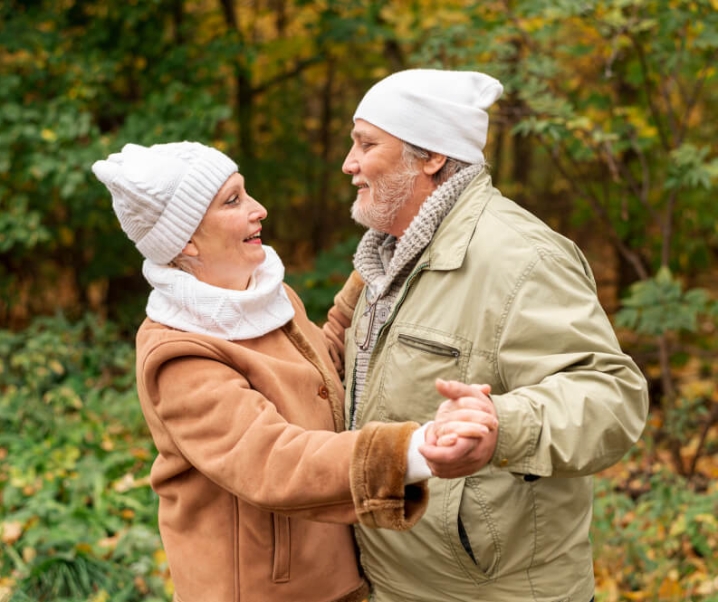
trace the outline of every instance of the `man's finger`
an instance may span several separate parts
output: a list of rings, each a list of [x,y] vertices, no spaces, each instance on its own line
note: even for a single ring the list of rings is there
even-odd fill
[[[438,392],[443,396],[449,398],[467,397],[484,395],[488,396],[491,391],[490,385],[484,384],[467,384],[452,380],[436,379],[435,386]]]
[[[442,402],[437,410],[436,419],[448,417],[455,413],[475,413],[475,415],[466,414],[465,419],[476,420],[480,416],[495,416],[495,408],[490,402],[478,399],[474,397],[464,397],[457,399],[446,400]]]
[[[454,433],[458,436],[468,438],[481,438],[489,435],[493,429],[482,423],[459,421],[453,421],[445,423],[439,430],[438,433],[439,438]]]

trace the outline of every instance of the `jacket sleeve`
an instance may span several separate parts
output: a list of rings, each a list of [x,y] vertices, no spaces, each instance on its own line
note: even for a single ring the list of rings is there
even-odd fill
[[[155,350],[144,363],[143,372],[153,410],[165,434],[185,460],[217,485],[249,503],[265,510],[327,522],[356,523],[399,530],[410,528],[423,515],[428,499],[425,483],[404,487],[407,451],[411,435],[419,425],[415,423],[381,424],[367,425],[366,430],[337,433],[330,431],[309,431],[286,421],[267,398],[250,388],[246,379],[234,369],[214,358],[204,357],[200,344],[193,350],[186,340],[181,346],[185,356],[172,360],[172,350]]]
[[[597,298],[592,274],[577,248],[578,261],[574,262],[563,255],[544,255],[527,268],[508,307],[496,350],[498,377],[503,384],[503,394],[492,395],[500,423],[497,446],[491,463],[519,474],[570,477],[596,473],[616,463],[640,437],[647,417],[648,397],[645,379],[633,360],[622,352],[612,327]]]
[[[332,361],[343,380],[345,371],[344,360],[345,338],[345,331],[351,324],[357,301],[364,287],[364,281],[355,269],[350,275],[343,287],[334,298],[334,304],[328,313],[328,320],[322,327]]]

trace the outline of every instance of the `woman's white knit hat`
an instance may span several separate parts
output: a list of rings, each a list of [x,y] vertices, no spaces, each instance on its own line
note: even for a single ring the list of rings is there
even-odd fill
[[[486,143],[489,120],[487,110],[502,94],[503,86],[497,79],[479,72],[424,69],[412,69],[395,73],[378,82],[367,92],[357,108],[353,120],[362,119],[404,141],[424,149],[472,164],[484,162],[483,149]]]
[[[105,160],[96,161],[92,167],[94,173],[107,187],[112,195],[112,205],[123,230],[145,258],[157,264],[167,264],[179,254],[189,241],[203,218],[209,205],[227,179],[238,170],[238,165],[220,151],[196,142],[186,141],[152,145],[148,147],[127,143],[119,153],[112,154]]]

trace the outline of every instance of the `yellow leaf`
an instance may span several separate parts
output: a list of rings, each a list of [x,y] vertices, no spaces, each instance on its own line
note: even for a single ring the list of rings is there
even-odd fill
[[[173,581],[169,578],[165,580],[163,589],[168,596],[170,596],[174,595],[174,586]]]
[[[709,525],[713,527],[718,527],[718,520],[714,515],[706,513],[695,515],[694,520],[697,522],[703,523]]]
[[[46,141],[49,142],[54,142],[57,138],[57,137],[56,133],[48,128],[46,128],[41,131],[41,138]]]
[[[677,519],[671,526],[669,533],[669,537],[675,537],[682,534],[686,532],[686,523],[685,516],[681,515]]]
[[[22,557],[24,562],[28,564],[34,561],[37,556],[37,549],[27,546],[22,549]]]
[[[53,372],[58,375],[60,375],[64,374],[64,368],[60,362],[55,359],[48,361],[48,365]]]
[[[113,484],[113,489],[121,494],[130,490],[134,487],[134,477],[131,473],[127,473],[124,475]]]
[[[659,590],[659,597],[662,599],[667,599],[680,598],[684,592],[678,580],[678,573],[675,569],[671,569],[661,584]]]
[[[90,598],[88,602],[108,602],[109,598],[109,596],[108,592],[103,589],[98,592]]]
[[[112,550],[114,550],[117,546],[120,536],[117,534],[112,536],[101,539],[97,542],[97,545],[102,548],[106,548]]]
[[[16,542],[22,534],[23,530],[23,526],[21,522],[17,521],[7,521],[0,524],[0,540],[4,543],[10,545]]]
[[[153,556],[155,564],[160,565],[166,564],[167,560],[166,553],[164,549],[161,548],[154,551]]]
[[[0,602],[6,602],[10,600],[12,596],[13,592],[12,588],[8,586],[0,584]]]
[[[718,577],[716,577],[711,581],[704,581],[698,585],[696,592],[701,595],[706,596],[716,593],[718,593]]]

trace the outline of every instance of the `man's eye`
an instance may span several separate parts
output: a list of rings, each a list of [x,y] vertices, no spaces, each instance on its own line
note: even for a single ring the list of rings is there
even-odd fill
[[[366,150],[373,146],[374,144],[375,143],[367,142],[362,142],[359,146],[363,149],[361,150]]]

